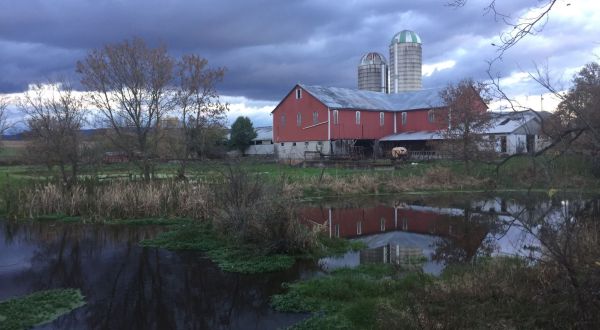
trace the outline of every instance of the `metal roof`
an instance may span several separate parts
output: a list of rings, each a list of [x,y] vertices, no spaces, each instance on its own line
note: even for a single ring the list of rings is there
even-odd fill
[[[432,140],[439,140],[444,138],[437,132],[435,131],[416,131],[412,132],[406,132],[389,135],[384,137],[379,140],[381,141],[409,141]]]
[[[421,43],[421,39],[418,34],[413,31],[407,30],[403,30],[394,35],[392,39],[391,44],[392,45],[395,43]]]
[[[541,120],[550,114],[546,112],[535,112],[532,110],[525,110],[527,111],[495,112],[489,112],[491,119],[491,127],[485,131],[486,134],[508,134],[512,133],[521,134],[536,134],[539,130],[541,126]]]
[[[272,140],[273,136],[273,131],[272,126],[265,126],[263,127],[256,127],[255,130],[257,137],[253,139],[253,141],[264,140]]]
[[[331,109],[350,109],[380,111],[406,111],[441,107],[445,105],[440,95],[441,88],[429,89],[424,89],[416,91],[410,91],[393,94],[335,87],[328,87],[313,85],[312,86],[300,84],[298,85]]]
[[[386,64],[386,62],[385,58],[382,54],[375,52],[369,52],[361,57],[361,59],[359,65],[377,65]]]

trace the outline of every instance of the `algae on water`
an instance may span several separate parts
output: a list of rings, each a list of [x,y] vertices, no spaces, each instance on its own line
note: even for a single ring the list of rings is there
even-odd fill
[[[39,291],[26,296],[14,298],[0,302],[0,329],[7,330],[13,330],[28,329],[52,321],[61,316],[85,304],[84,297],[79,289],[53,289],[51,290]]]

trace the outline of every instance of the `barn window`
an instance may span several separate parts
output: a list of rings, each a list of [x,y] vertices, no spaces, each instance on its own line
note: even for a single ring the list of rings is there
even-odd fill
[[[401,121],[403,126],[405,126],[407,123],[407,114],[406,112],[402,112],[401,115]]]
[[[380,220],[380,229],[382,232],[385,231],[385,225],[386,219],[382,217]]]
[[[292,146],[296,146],[296,142],[294,142],[293,141]]]
[[[285,143],[283,142],[282,141],[281,146],[285,146]]]
[[[297,90],[296,88],[296,99],[301,99],[302,97],[302,89],[298,88]]]
[[[318,112],[314,111],[316,112],[313,112],[313,124],[317,124],[318,122]]]
[[[357,235],[361,235],[362,233],[362,222],[360,221],[358,222],[357,223],[357,227],[356,231]]]
[[[334,110],[333,113],[333,119],[334,125],[338,125],[339,123],[339,114],[338,110]]]
[[[304,142],[305,146],[308,146],[310,144],[308,143],[310,142],[306,141]]]
[[[384,126],[385,115],[384,112],[380,112],[379,115],[380,126]]]
[[[356,124],[359,125],[360,123],[361,117],[360,119],[361,115],[360,117],[360,111],[356,111],[356,115],[355,113],[356,119]]]
[[[334,229],[335,238],[336,237],[340,237],[340,226],[339,224],[335,224]]]
[[[297,126],[300,127],[302,123],[302,116],[300,112],[298,112],[297,115]]]
[[[284,127],[285,127],[286,119],[285,115],[284,113],[281,117],[281,126]]]
[[[430,123],[434,123],[435,121],[435,114],[433,110],[430,110],[428,113],[428,120]]]

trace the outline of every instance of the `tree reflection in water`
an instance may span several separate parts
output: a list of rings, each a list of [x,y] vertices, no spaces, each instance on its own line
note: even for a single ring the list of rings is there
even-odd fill
[[[264,329],[285,327],[304,317],[300,315],[277,313],[270,308],[269,301],[271,295],[280,291],[281,282],[295,280],[302,271],[300,266],[285,273],[249,276],[221,272],[215,265],[198,253],[188,252],[177,253],[158,249],[139,248],[136,243],[143,239],[156,235],[162,228],[141,228],[108,226],[45,224],[40,223],[20,224],[3,222],[0,228],[0,248],[12,251],[32,251],[24,258],[30,261],[30,266],[15,272],[4,272],[0,268],[0,299],[8,298],[1,295],[5,288],[12,287],[11,297],[49,288],[64,287],[80,288],[86,297],[87,305],[41,328],[77,329],[81,328],[104,329],[174,329],[178,328],[195,329],[245,329],[249,328]]]
[[[140,227],[101,226],[49,223],[18,223],[0,222],[0,299],[51,288],[66,287],[80,288],[86,297],[87,305],[42,328],[145,329],[216,329],[279,328],[289,325],[305,316],[276,313],[269,306],[270,296],[281,291],[281,283],[293,281],[314,271],[313,266],[300,265],[284,273],[249,276],[222,272],[201,254],[190,252],[171,252],[159,249],[143,249],[136,244],[144,238],[153,237],[164,229],[156,227]],[[572,297],[583,320],[593,320],[599,299],[593,294],[600,292],[599,241],[600,234],[598,220],[600,208],[598,199],[548,197],[530,198],[522,197],[518,200],[498,198],[428,203],[421,200],[411,200],[343,205],[327,204],[307,207],[300,212],[308,221],[326,224],[328,235],[360,239],[368,243],[371,249],[347,259],[351,262],[403,262],[413,257],[427,257],[428,263],[449,264],[475,262],[480,256],[499,255],[518,255],[530,258],[534,263],[548,266],[546,275],[553,271],[553,283],[562,283],[556,290],[565,290],[565,301]]]

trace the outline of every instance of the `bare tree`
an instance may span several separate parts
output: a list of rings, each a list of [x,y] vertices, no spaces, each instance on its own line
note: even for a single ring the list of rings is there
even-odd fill
[[[115,145],[140,167],[145,179],[150,180],[158,145],[162,136],[160,132],[160,122],[175,106],[170,88],[173,78],[174,60],[167,52],[165,47],[150,48],[142,39],[136,38],[130,41],[107,45],[100,49],[90,51],[85,59],[77,63],[77,72],[81,74],[81,82],[90,92],[89,101],[99,110],[104,127],[111,127],[113,134],[109,137]]]
[[[500,34],[498,43],[491,44],[496,47],[498,51],[497,55],[491,62],[501,59],[505,52],[517,44],[527,36],[536,34],[542,31],[548,20],[550,12],[562,2],[569,6],[568,1],[560,0],[539,0],[535,10],[532,15],[513,18],[508,14],[497,9],[497,0],[490,0],[484,8],[484,13],[493,15],[495,20],[504,22],[510,29]],[[468,4],[469,0],[451,0],[447,2],[448,6],[459,8]]]
[[[30,150],[37,160],[43,162],[50,168],[58,166],[63,184],[70,186],[76,182],[80,163],[81,142],[80,137],[80,130],[84,122],[84,117],[82,111],[82,101],[74,92],[70,84],[64,83],[38,84],[31,87],[19,100],[19,106],[26,117],[26,121],[30,131],[31,139]]]
[[[2,139],[2,137],[11,126],[8,117],[8,105],[10,104],[9,99],[7,96],[0,95],[0,143]]]
[[[225,114],[229,106],[220,102],[216,88],[216,84],[223,80],[225,68],[211,69],[207,67],[208,61],[196,55],[184,55],[176,67],[176,103],[181,114],[180,121],[182,128],[180,136],[181,143],[178,148],[180,159],[179,177],[185,177],[186,167],[188,158],[194,153],[201,157],[206,157],[206,152],[209,145],[216,143],[215,138],[219,136],[215,132],[224,131]]]
[[[484,99],[487,88],[484,84],[475,82],[471,79],[465,79],[456,84],[450,84],[439,93],[447,107],[447,116],[441,116],[437,120],[442,123],[443,128],[438,132],[443,136],[444,140],[439,147],[448,152],[454,157],[462,160],[467,170],[469,169],[471,161],[481,158],[484,154],[489,153],[489,141],[483,134],[491,125],[486,103],[488,100]]]

